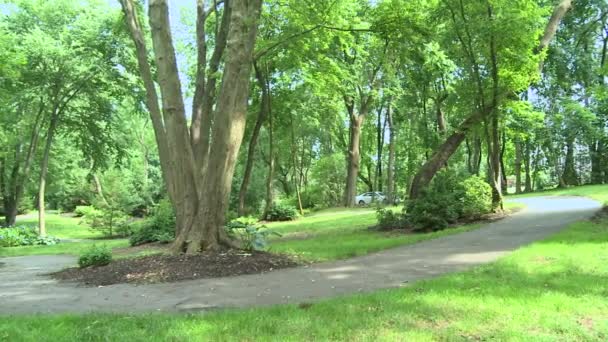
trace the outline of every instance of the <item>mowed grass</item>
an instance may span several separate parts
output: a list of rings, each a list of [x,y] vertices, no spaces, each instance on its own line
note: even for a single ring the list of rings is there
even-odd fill
[[[303,260],[316,262],[342,259],[364,255],[386,249],[473,230],[480,228],[484,224],[469,224],[451,228],[441,231],[422,234],[409,234],[398,232],[380,232],[368,229],[377,224],[375,209],[365,208],[357,208],[355,209],[332,209],[319,212],[291,222],[267,224],[268,228],[280,233],[283,237],[273,239],[270,247],[271,251],[293,255]],[[523,206],[519,203],[511,202],[505,205],[506,210],[515,210]],[[391,207],[392,211],[401,211],[401,207]]]
[[[95,244],[103,245],[104,244],[111,248],[128,247],[128,239],[98,240],[103,236],[100,232],[91,230],[88,225],[79,223],[82,219],[78,218],[47,213],[46,220],[47,234],[62,239],[73,239],[77,240],[86,239],[99,239],[75,242],[62,242],[56,245],[40,246],[4,247],[0,248],[0,257],[4,257],[30,255],[44,255],[67,254],[78,255]],[[38,227],[38,219],[36,213],[32,213],[17,219],[17,226]]]
[[[97,231],[91,230],[89,226],[81,222],[81,218],[66,216],[55,214],[47,214],[45,219],[47,232],[48,235],[63,239],[90,239],[101,238],[102,236],[101,232]],[[37,212],[29,213],[25,218],[17,218],[17,224],[19,226],[38,227],[38,221]]]
[[[129,246],[128,239],[115,239],[113,240],[90,240],[78,242],[62,242],[56,245],[44,246],[28,246],[4,248],[0,248],[0,257],[24,256],[27,255],[57,255],[61,254],[78,255],[94,245],[105,245],[111,248],[123,248]]]
[[[205,314],[147,314],[143,315],[103,314],[47,316],[41,315],[5,316],[0,325],[0,339],[10,341],[120,341],[327,341],[550,341],[607,341],[608,335],[608,219],[600,222],[585,221],[574,224],[560,234],[518,250],[497,262],[466,271],[412,284],[407,287],[333,299],[305,306],[291,305],[242,310],[229,310]]]
[[[303,262],[318,262],[334,260],[364,255],[386,249],[477,229],[484,224],[470,224],[426,234],[408,234],[396,232],[380,232],[368,229],[377,224],[375,208],[336,208],[321,211],[308,215],[297,220],[288,222],[268,223],[268,228],[281,234],[280,238],[271,238],[270,251],[292,255]],[[57,254],[79,254],[93,244],[105,244],[111,248],[121,248],[129,246],[126,239],[97,241],[67,242],[52,246],[33,246],[6,248],[0,248],[0,257],[7,256]],[[48,234],[66,239],[84,239],[99,238],[102,234],[90,230],[88,226],[80,224],[80,219],[50,214],[47,217]],[[29,218],[18,221],[22,224],[37,226],[37,218]],[[522,205],[516,203],[507,203],[506,208],[512,210]],[[391,210],[400,211],[401,207],[390,207]],[[156,248],[153,253],[159,253]]]
[[[582,186],[560,189],[555,189],[523,194],[515,195],[511,195],[506,198],[508,199],[513,199],[529,197],[548,196],[580,196],[592,198],[603,203],[608,203],[608,185],[586,185]]]

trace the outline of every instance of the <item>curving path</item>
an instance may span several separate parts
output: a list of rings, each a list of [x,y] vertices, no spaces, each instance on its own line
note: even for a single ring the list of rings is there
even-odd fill
[[[347,294],[401,286],[406,283],[468,268],[493,261],[521,246],[543,238],[562,229],[569,224],[592,216],[602,206],[595,201],[578,197],[536,197],[516,200],[527,205],[526,209],[510,217],[490,224],[477,230],[427,241],[413,245],[400,247],[361,257],[304,267],[281,270],[263,274],[214,279],[202,279],[182,282],[138,286],[123,284],[94,288],[56,282],[43,274],[74,265],[77,260],[71,256],[40,256],[18,257],[0,259],[0,314],[30,313],[106,312],[176,311],[196,311],[216,308],[257,306],[290,303],[308,302],[324,298]]]

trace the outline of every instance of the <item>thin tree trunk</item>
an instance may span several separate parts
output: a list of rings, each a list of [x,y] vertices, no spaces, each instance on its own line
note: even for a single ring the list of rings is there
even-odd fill
[[[525,183],[524,192],[528,193],[533,191],[532,179],[531,168],[531,153],[530,142],[526,142],[524,146],[525,158],[524,156],[525,178]]]
[[[377,146],[377,152],[376,154],[377,164],[375,176],[375,181],[377,191],[382,191],[382,162],[383,140],[383,135],[382,118],[381,114],[384,106],[380,106],[377,117],[376,134],[377,142],[376,140]]]
[[[522,150],[522,145],[520,140],[516,138],[515,143],[515,160],[514,164],[515,182],[515,190],[516,194],[520,194],[522,191],[522,181],[521,172],[523,155]],[[527,170],[529,173],[529,166]]]
[[[500,158],[501,180],[501,190],[503,194],[507,194],[508,192],[508,183],[505,165],[504,161],[504,157],[506,149],[506,143],[507,145],[506,138],[506,133],[503,129],[502,136],[502,138],[500,152]]]
[[[247,159],[244,172],[243,178],[239,192],[239,197],[238,212],[239,216],[245,216],[245,201],[255,158],[255,151],[262,126],[266,118],[268,110],[268,94],[267,83],[263,74],[255,62],[254,63],[254,67],[257,81],[262,90],[261,97],[260,107],[256,121],[248,147]]]
[[[295,129],[293,120],[293,116],[294,115],[290,114],[291,124],[291,134],[292,160],[294,172],[294,183],[296,195],[298,203],[298,207],[301,215],[304,215],[301,197],[301,195],[297,174],[296,150]]]
[[[387,169],[387,198],[391,204],[395,202],[395,182],[394,178],[395,158],[395,130],[393,118],[391,102],[389,101],[386,113],[386,120],[388,124],[389,132],[389,153]]]
[[[51,147],[56,130],[59,118],[59,113],[56,110],[52,115],[47,133],[47,137],[42,159],[41,166],[39,183],[38,206],[38,212],[39,234],[41,236],[46,236],[45,213],[45,201],[46,179]]]
[[[275,165],[275,160],[276,148],[274,145],[274,137],[273,116],[270,105],[270,100],[269,103],[268,121],[269,149],[269,154],[268,173],[266,183],[266,201],[264,211],[262,217],[263,219],[267,219],[269,213],[274,203],[273,181],[274,177]]]

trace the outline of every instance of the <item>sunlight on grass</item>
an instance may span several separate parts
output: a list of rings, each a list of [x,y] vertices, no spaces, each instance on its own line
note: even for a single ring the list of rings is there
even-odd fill
[[[583,186],[561,189],[556,189],[539,192],[527,193],[528,194],[511,195],[506,198],[513,199],[529,197],[548,196],[582,196],[592,198],[601,202],[608,204],[608,185],[587,185]]]
[[[87,224],[80,224],[81,219],[73,217],[63,216],[55,214],[46,214],[46,222],[47,234],[53,236],[63,239],[84,239],[99,238],[103,235],[98,231],[92,231]],[[23,226],[38,227],[38,220],[36,211],[31,213],[25,218],[17,218],[17,225]]]
[[[20,256],[27,255],[47,255],[66,254],[77,255],[95,244],[100,245],[106,245],[111,248],[117,248],[129,246],[127,239],[117,239],[113,240],[96,240],[77,242],[63,242],[56,245],[46,246],[28,246],[4,248],[0,248],[0,257]]]

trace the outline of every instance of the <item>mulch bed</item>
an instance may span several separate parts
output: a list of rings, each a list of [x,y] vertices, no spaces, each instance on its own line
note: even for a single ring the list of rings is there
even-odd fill
[[[297,266],[299,264],[286,256],[264,252],[247,252],[230,250],[225,252],[205,253],[193,256],[181,255],[155,255],[129,259],[121,259],[113,261],[108,266],[82,268],[71,268],[50,274],[53,278],[64,281],[74,281],[90,286],[102,286],[123,283],[135,283],[140,284],[149,283],[172,282],[203,278],[213,278],[262,273],[278,269]]]

